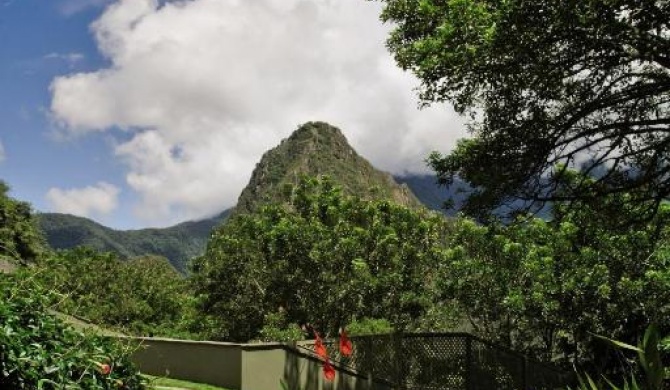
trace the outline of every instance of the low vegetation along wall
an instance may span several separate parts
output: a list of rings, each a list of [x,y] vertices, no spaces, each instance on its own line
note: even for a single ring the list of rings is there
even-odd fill
[[[234,390],[281,390],[281,380],[287,383],[288,389],[331,390],[389,390],[390,386],[334,364],[338,374],[332,383],[325,381],[322,372],[322,362],[290,345],[275,343],[243,344],[151,338],[137,338],[141,345],[134,355],[133,359],[143,373],[211,384]]]

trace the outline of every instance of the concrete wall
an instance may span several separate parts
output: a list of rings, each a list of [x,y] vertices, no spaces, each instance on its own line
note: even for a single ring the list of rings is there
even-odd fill
[[[289,390],[310,390],[314,389],[323,390],[391,390],[390,384],[375,381],[371,378],[346,368],[333,364],[337,371],[334,382],[329,382],[324,379],[322,371],[323,362],[311,356],[306,355],[294,349],[286,349],[283,378],[289,386]],[[251,387],[246,387],[241,390],[256,390]]]
[[[241,386],[239,390],[265,390],[282,390],[280,382],[283,378],[286,355],[286,351],[282,345],[274,344],[265,345],[261,344],[255,346],[250,344],[243,347],[242,356]]]
[[[390,390],[389,386],[343,367],[334,365],[337,371],[336,379],[332,382],[325,381],[322,372],[322,362],[316,358],[299,351],[292,346],[278,343],[256,344],[242,344],[190,341],[150,338],[131,339],[141,341],[141,348],[134,354],[133,359],[143,373],[211,384],[234,390],[282,390],[281,381],[285,382],[289,390]]]
[[[210,384],[230,389],[241,389],[242,351],[241,344],[191,341],[151,338],[140,338],[141,345],[133,357],[141,372],[152,375],[174,378]]]

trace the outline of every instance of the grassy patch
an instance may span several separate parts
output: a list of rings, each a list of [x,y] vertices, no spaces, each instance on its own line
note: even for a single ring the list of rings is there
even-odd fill
[[[197,383],[174,379],[161,377],[156,377],[145,375],[145,376],[149,381],[149,389],[157,389],[159,390],[163,387],[168,387],[177,389],[190,390],[225,390],[227,389],[206,384]]]

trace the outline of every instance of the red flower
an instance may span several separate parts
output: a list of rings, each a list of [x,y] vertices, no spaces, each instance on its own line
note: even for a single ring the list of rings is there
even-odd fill
[[[324,378],[328,381],[333,381],[336,375],[334,367],[331,364],[329,360],[325,360],[324,362],[323,369]]]
[[[101,364],[99,368],[100,368],[100,373],[104,375],[106,375],[110,374],[111,370],[111,368],[109,364]]]
[[[314,348],[316,355],[325,360],[328,360],[328,355],[327,350],[322,340],[317,332],[315,331],[314,333],[316,338],[315,341]]]
[[[340,336],[340,344],[339,342],[340,351],[341,355],[347,357],[351,356],[353,349],[352,343],[349,339],[345,330],[346,329],[341,329]]]

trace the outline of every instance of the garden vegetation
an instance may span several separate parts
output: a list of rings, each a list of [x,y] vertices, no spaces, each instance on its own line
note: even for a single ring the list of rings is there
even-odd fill
[[[305,338],[305,330],[318,329],[324,336],[334,336],[344,326],[354,333],[467,330],[543,360],[549,360],[580,372],[583,388],[661,388],[666,375],[668,341],[661,336],[670,334],[670,58],[668,1],[604,0],[383,0],[382,20],[394,23],[388,44],[399,65],[419,77],[423,103],[451,102],[459,113],[471,115],[472,137],[461,141],[449,155],[433,154],[428,160],[443,185],[463,180],[471,190],[462,210],[468,215],[451,220],[418,207],[407,207],[345,191],[349,186],[324,177],[304,177],[297,182],[283,179],[297,174],[276,168],[293,166],[264,163],[255,183],[242,193],[242,208],[213,232],[204,254],[193,259],[185,279],[162,259],[147,257],[122,263],[115,256],[84,249],[56,252],[45,249],[27,204],[7,197],[7,186],[0,186],[0,257],[24,267],[17,275],[0,279],[1,381],[21,389],[81,382],[91,389],[141,385],[123,346],[72,330],[45,311],[49,306],[124,332],[237,341]],[[329,126],[314,122],[279,149],[287,159],[309,149],[309,158],[298,159],[302,168],[325,162],[307,140]],[[342,166],[348,178],[360,172],[345,163],[350,153],[338,136],[343,158],[326,159],[325,166]],[[639,366],[602,338],[638,352]],[[546,219],[534,218],[533,212],[550,210]],[[37,294],[20,288],[31,282]]]

